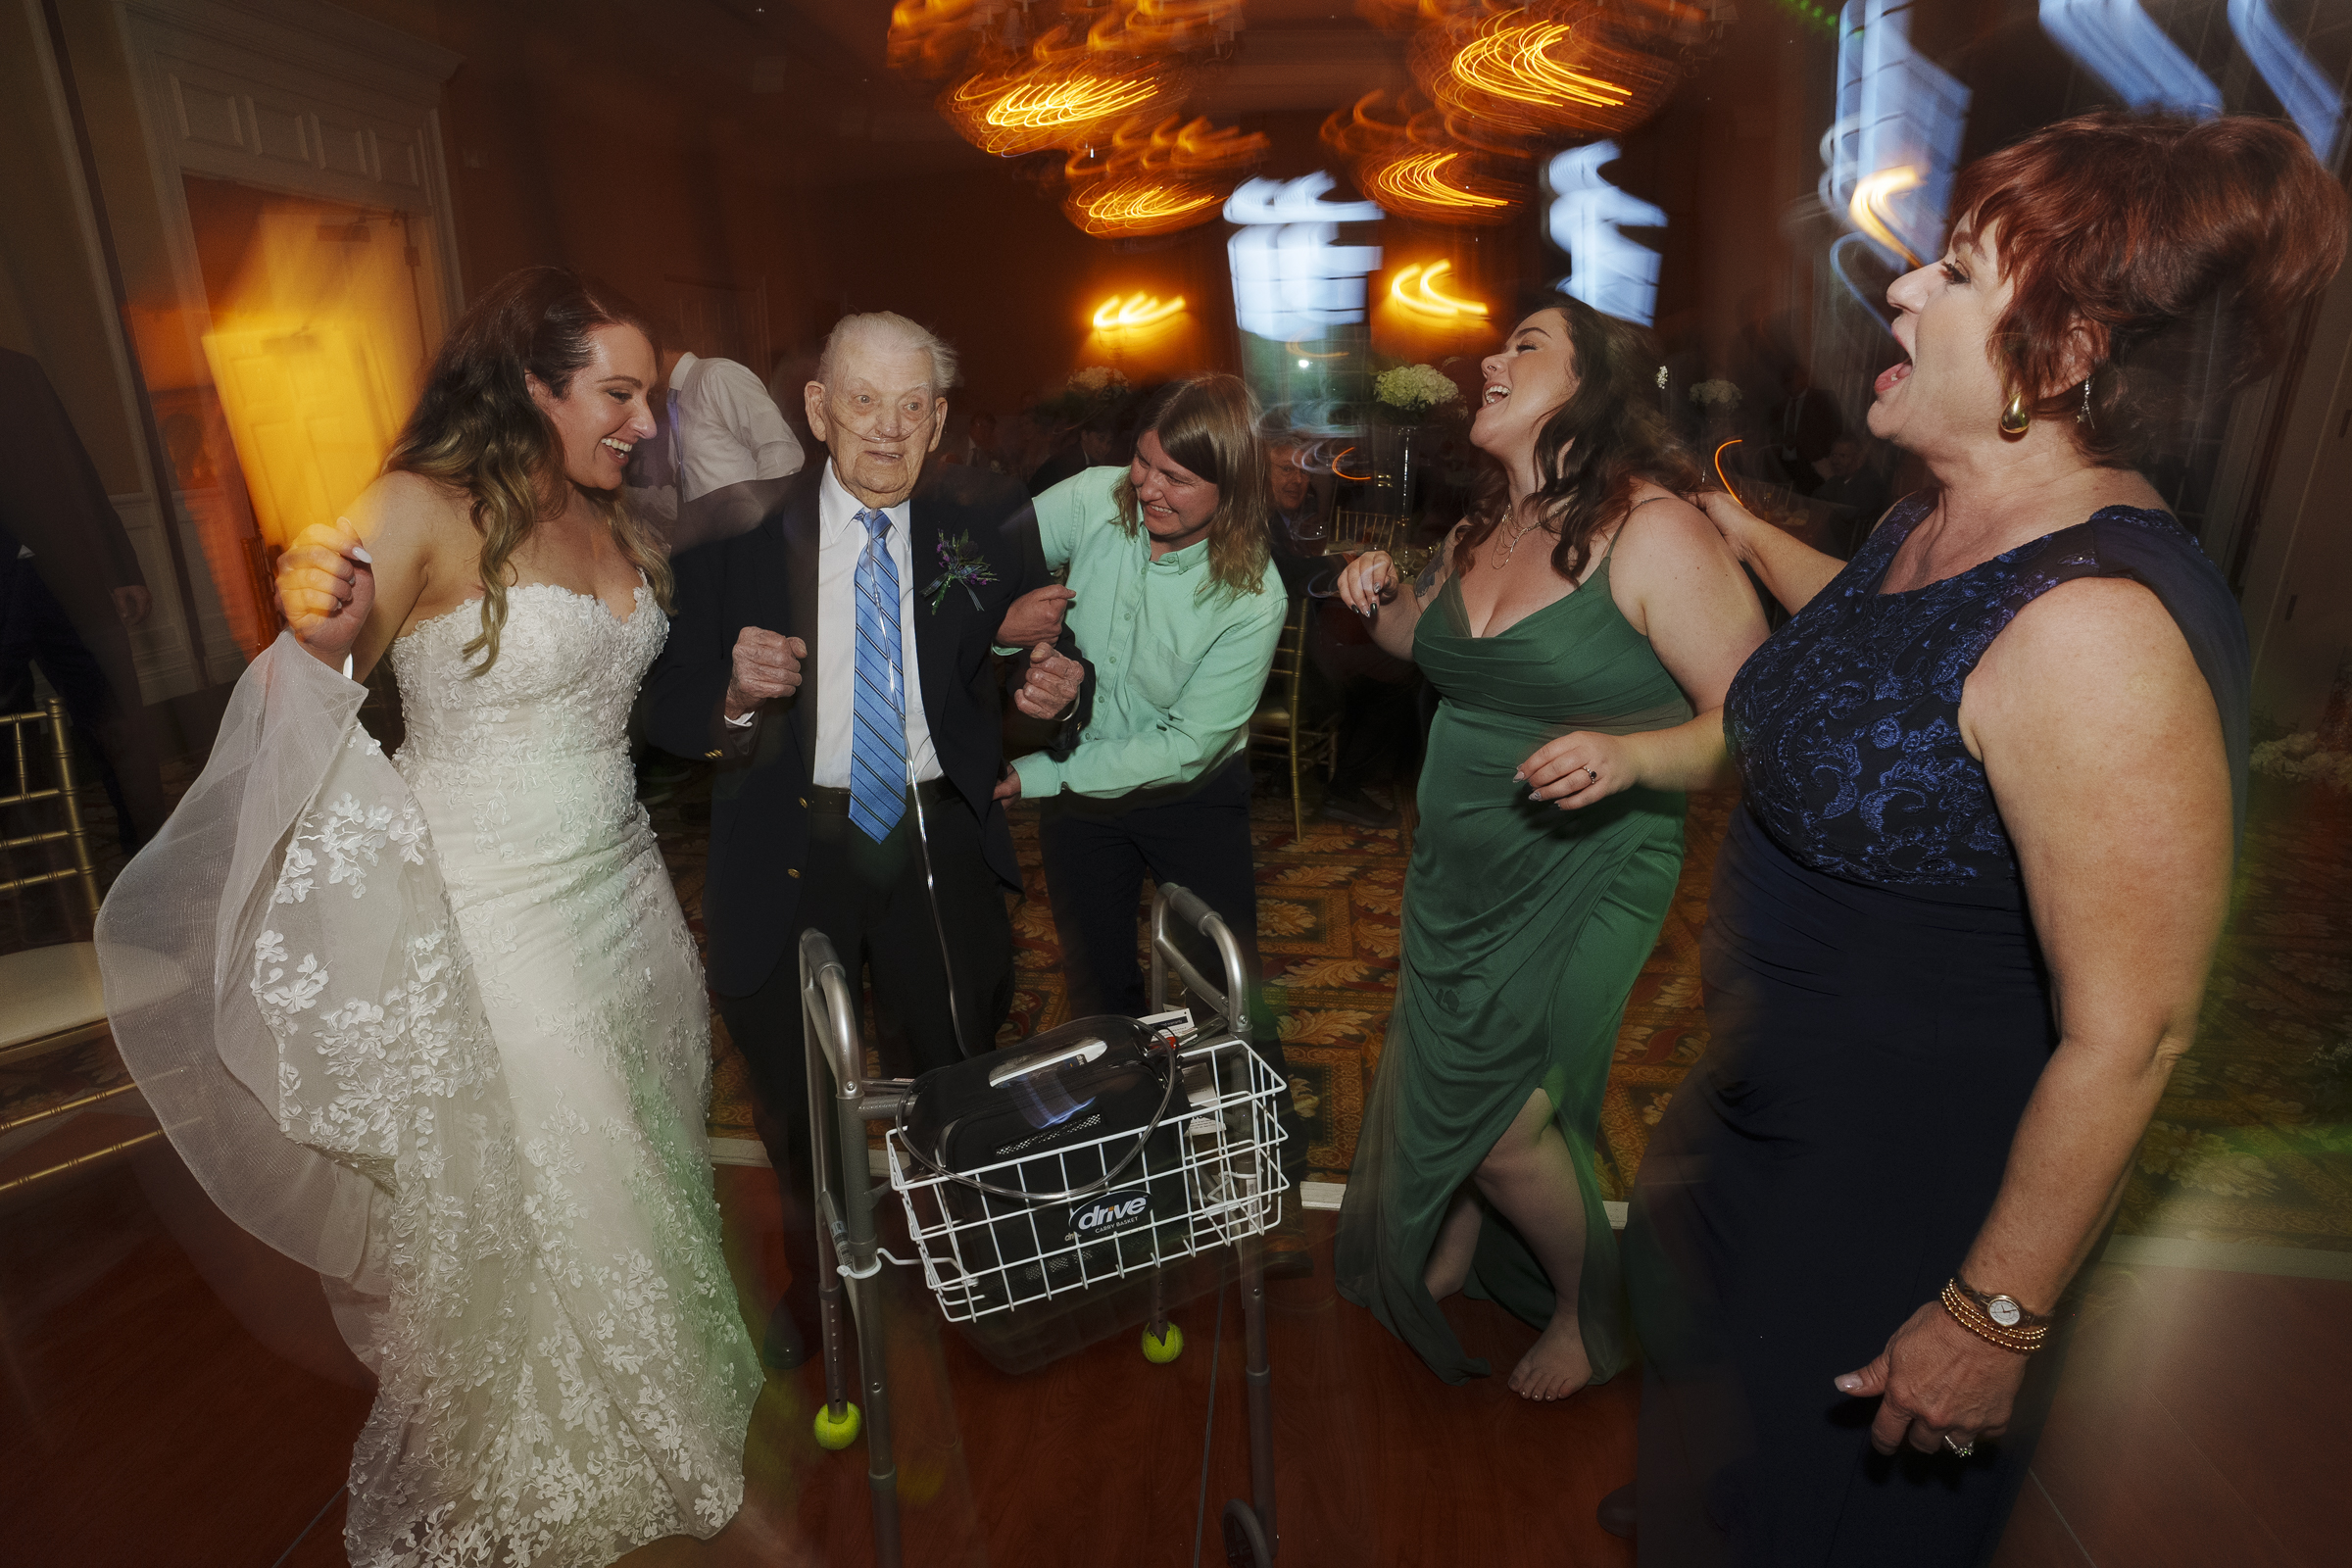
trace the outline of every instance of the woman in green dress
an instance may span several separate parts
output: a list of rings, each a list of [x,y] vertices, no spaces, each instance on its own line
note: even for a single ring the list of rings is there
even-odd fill
[[[1684,791],[1715,781],[1725,757],[1718,710],[1731,677],[1766,633],[1759,605],[1710,523],[1685,500],[1700,473],[1654,410],[1650,354],[1638,330],[1555,294],[1487,361],[1471,439],[1493,462],[1476,505],[1407,592],[1384,552],[1357,558],[1338,586],[1387,651],[1413,659],[1442,695],[1417,794],[1421,820],[1407,881],[1399,990],[1348,1182],[1337,1243],[1338,1283],[1451,1383],[1489,1370],[1460,1348],[1438,1303],[1459,1289],[1490,1297],[1543,1332],[1509,1378],[1522,1396],[1554,1400],[1625,1364],[1615,1250],[1596,1187],[1592,1152],[1619,1017],[1671,902],[1683,851]]]

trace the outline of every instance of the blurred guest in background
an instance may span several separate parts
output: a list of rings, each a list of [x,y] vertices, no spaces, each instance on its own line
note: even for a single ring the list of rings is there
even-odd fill
[[[1511,1373],[1509,1387],[1528,1399],[1557,1399],[1616,1373],[1627,1361],[1615,1250],[1592,1161],[1601,1098],[1623,1006],[1660,929],[1681,869],[1686,791],[1713,781],[1723,760],[1719,704],[1733,673],[1765,633],[1755,597],[1705,519],[1678,494],[1696,488],[1700,471],[1646,394],[1658,360],[1643,334],[1565,295],[1551,295],[1487,361],[1471,439],[1493,460],[1478,503],[1405,593],[1387,552],[1366,552],[1341,577],[1341,595],[1392,656],[1412,659],[1442,695],[1417,794],[1421,817],[1404,893],[1403,969],[1346,1195],[1336,1252],[1340,1287],[1453,1384],[1489,1369],[1461,1348],[1439,1302],[1467,1287],[1544,1331]]]
[[[1287,606],[1266,543],[1268,479],[1254,398],[1237,376],[1209,375],[1173,387],[1149,419],[1128,468],[1092,467],[1036,498],[1039,535],[1049,566],[1067,569],[1070,626],[1097,679],[1091,717],[1066,760],[1038,752],[1017,759],[998,794],[1041,802],[1040,846],[1075,1013],[1142,1014],[1146,1007],[1136,919],[1143,877],[1190,888],[1227,921],[1249,964],[1255,1046],[1287,1083],[1281,1043],[1257,994],[1256,893],[1249,811],[1248,725],[1265,683]],[[1280,1273],[1307,1267],[1302,1232],[1290,1223],[1274,1244]],[[1285,1160],[1302,1173],[1305,1148],[1294,1119]]]
[[[1115,406],[1099,407],[1076,425],[1067,429],[1056,439],[1050,455],[1027,475],[1026,487],[1033,498],[1090,467],[1114,464],[1119,444],[1121,411]]]
[[[2346,198],[2290,126],[2239,118],[2196,123],[2100,113],[2052,125],[1961,172],[1947,251],[1888,289],[1901,358],[1878,378],[1869,428],[1922,460],[1935,485],[1901,502],[1846,567],[1711,494],[1708,515],[1794,616],[1737,676],[1724,714],[1745,792],[1719,859],[1703,952],[1711,1044],[1674,1098],[1642,1159],[1626,1245],[1646,1369],[1638,1494],[1642,1557],[1667,1563],[1976,1565],[1996,1547],[2050,1396],[2069,1283],[2101,1244],[2132,1157],[2175,1063],[2187,1052],[2227,903],[2248,760],[2248,651],[2230,589],[2135,467],[2184,428],[2196,344],[2225,344],[2230,383],[2257,376],[2343,256]]]
[[[878,1035],[891,1071],[923,1071],[991,1049],[1011,1003],[1012,945],[1004,892],[1021,886],[1010,831],[993,792],[1003,771],[1002,698],[991,645],[1001,640],[1034,654],[1015,700],[1036,718],[1059,713],[1077,696],[1080,666],[1052,653],[1067,592],[1049,583],[1017,485],[959,466],[924,471],[941,435],[958,365],[953,348],[904,315],[851,315],[834,327],[804,395],[810,426],[830,453],[757,529],[679,559],[676,630],[647,681],[647,735],[659,746],[717,762],[706,894],[710,990],[753,1081],[771,1163],[784,1190],[792,1287],[768,1321],[762,1354],[780,1369],[801,1363],[814,1328],[818,1249],[812,1206],[798,943],[806,929],[823,930],[853,978],[871,970]],[[952,970],[939,931],[956,933]]]
[[[1776,435],[1774,451],[1788,483],[1799,495],[1813,495],[1822,477],[1816,465],[1827,456],[1843,430],[1843,421],[1833,395],[1812,385],[1809,371],[1802,365],[1791,365],[1783,372],[1783,398],[1772,415]]]
[[[1269,447],[1272,509],[1269,522],[1276,564],[1293,595],[1317,594],[1306,623],[1306,653],[1319,700],[1340,708],[1336,755],[1320,813],[1326,818],[1377,829],[1395,826],[1398,812],[1364,793],[1366,784],[1409,782],[1411,761],[1418,745],[1417,676],[1411,663],[1379,648],[1359,617],[1331,596],[1340,561],[1324,553],[1331,540],[1327,509],[1308,465],[1313,443],[1298,435]]]
[[[1306,592],[1316,571],[1328,564],[1324,553],[1330,539],[1329,505],[1309,465],[1313,446],[1305,437],[1291,436],[1268,443],[1270,486],[1269,536],[1286,588],[1295,597]]]
[[[167,812],[128,633],[151,613],[151,596],[129,539],[86,452],[39,364],[26,355],[0,349],[0,420],[11,434],[12,456],[0,468],[0,711],[24,711],[32,706],[28,667],[35,664],[63,700],[83,748],[98,761],[100,778],[117,812],[120,842],[133,851],[160,827]]]
[[[1825,541],[1838,559],[1849,560],[1885,513],[1888,500],[1886,481],[1871,460],[1863,440],[1849,433],[1840,435],[1815,466],[1822,479],[1810,498],[1818,505],[1829,509]]]
[[[1005,472],[998,448],[997,420],[994,414],[983,411],[971,415],[968,421],[960,431],[952,428],[941,455],[943,462],[965,466],[996,473]]]
[[[632,498],[663,522],[670,554],[677,555],[714,538],[730,537],[756,526],[782,495],[782,481],[801,470],[804,449],[766,388],[753,371],[736,362],[664,349],[661,359],[662,381],[653,400],[657,425],[655,436],[638,447],[628,466]]]

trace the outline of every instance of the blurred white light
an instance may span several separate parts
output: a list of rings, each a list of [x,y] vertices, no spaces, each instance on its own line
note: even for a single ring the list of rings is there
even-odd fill
[[[2218,115],[2223,108],[2219,90],[2134,0],[2039,0],[2039,18],[2042,27],[2078,66],[2098,78],[2134,110],[2161,110],[2202,118]]]
[[[1969,90],[1912,47],[1907,36],[1913,0],[1848,0],[1839,17],[1837,119],[1823,137],[1820,153],[1826,166],[1818,192],[1825,208],[1845,218],[1889,264],[1937,253],[1942,241],[1947,200],[1971,97]],[[1854,201],[1859,187],[1879,232],[1853,219]]]
[[[1665,227],[1669,219],[1664,211],[1608,183],[1598,169],[1621,156],[1614,141],[1601,141],[1562,152],[1551,160],[1544,172],[1546,186],[1553,194],[1546,225],[1552,242],[1571,257],[1571,274],[1559,284],[1564,291],[1600,312],[1645,326],[1653,324],[1660,261],[1659,253],[1623,235],[1625,227]]]
[[[2265,81],[2289,116],[2294,121],[2321,161],[2332,167],[2342,132],[2343,103],[2340,93],[2297,46],[2265,0],[2230,0],[2228,14],[2232,31]]]
[[[1293,180],[1249,179],[1226,203],[1224,217],[1240,228],[1228,241],[1237,318],[1242,330],[1283,342],[1319,337],[1330,326],[1365,320],[1366,276],[1379,268],[1382,254],[1378,246],[1343,246],[1337,243],[1339,223],[1378,221],[1383,212],[1372,202],[1325,203],[1319,198],[1337,185],[1330,173],[1320,172]]]
[[[1299,369],[1304,370],[1310,368],[1310,362],[1305,359],[1301,359],[1297,362]]]

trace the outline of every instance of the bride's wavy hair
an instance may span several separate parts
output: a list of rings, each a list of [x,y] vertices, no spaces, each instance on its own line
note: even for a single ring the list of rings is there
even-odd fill
[[[1598,535],[1626,515],[1636,486],[1646,481],[1678,494],[1698,489],[1703,470],[1657,408],[1653,376],[1659,361],[1647,333],[1555,289],[1532,300],[1520,319],[1547,309],[1566,318],[1577,388],[1546,420],[1536,437],[1535,465],[1541,483],[1532,500],[1544,526],[1558,531],[1550,564],[1572,584],[1584,576]],[[1478,547],[1494,534],[1509,513],[1508,471],[1501,460],[1483,453],[1484,460],[1467,514],[1468,528],[1455,548],[1455,572],[1467,569]]]
[[[495,664],[507,616],[512,558],[542,521],[562,514],[567,484],[559,435],[529,395],[526,372],[560,399],[593,356],[589,334],[601,326],[627,325],[655,340],[647,320],[626,302],[563,269],[532,266],[500,279],[466,311],[441,348],[416,407],[386,462],[384,470],[411,472],[467,492],[472,525],[481,541],[479,575],[484,588],[480,633],[462,649],[468,659],[480,653],[477,676]],[[671,604],[671,575],[662,548],[616,491],[589,497],[623,555],[645,577],[665,612]]]

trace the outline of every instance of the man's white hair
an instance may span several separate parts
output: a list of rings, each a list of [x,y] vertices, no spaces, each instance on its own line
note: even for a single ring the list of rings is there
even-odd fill
[[[957,382],[958,359],[955,349],[927,327],[895,312],[876,312],[845,316],[834,325],[823,346],[813,379],[831,388],[838,358],[854,340],[882,333],[908,347],[920,349],[929,355],[933,369],[931,384],[934,395],[943,395]]]

